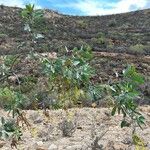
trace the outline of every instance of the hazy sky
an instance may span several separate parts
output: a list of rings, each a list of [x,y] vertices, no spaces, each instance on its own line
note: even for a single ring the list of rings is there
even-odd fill
[[[127,12],[135,10],[137,10],[145,8],[150,8],[150,0],[0,0],[0,4],[6,5],[9,6],[13,6],[24,7],[24,5],[30,3],[34,3],[37,7],[38,8],[47,8],[52,9],[64,14],[77,15],[100,15],[113,14]]]

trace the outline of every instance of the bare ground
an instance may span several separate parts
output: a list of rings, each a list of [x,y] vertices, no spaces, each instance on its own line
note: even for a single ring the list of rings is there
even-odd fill
[[[65,116],[66,118],[66,111],[62,110],[48,110],[46,116],[44,115],[42,110],[36,111],[31,110],[25,111],[27,119],[31,126],[28,128],[30,129],[24,128],[22,140],[17,144],[17,150],[92,150],[92,146],[96,137],[102,136],[98,142],[99,148],[94,150],[134,150],[135,146],[132,141],[131,135],[132,131],[132,128],[120,128],[120,122],[123,116],[117,115],[113,117],[110,116],[111,109],[107,108],[73,108],[68,111],[67,119],[69,119],[76,123],[76,130],[71,137],[63,137],[61,131],[59,127],[59,122],[60,124]],[[137,134],[141,137],[144,144],[146,150],[150,150],[150,106],[143,106],[139,108],[146,119],[146,125],[143,129],[137,128]],[[11,150],[10,143],[12,141],[0,141],[3,145],[2,150]],[[2,110],[0,110],[0,116],[8,117],[8,115]],[[142,150],[142,147],[138,147],[141,149]]]

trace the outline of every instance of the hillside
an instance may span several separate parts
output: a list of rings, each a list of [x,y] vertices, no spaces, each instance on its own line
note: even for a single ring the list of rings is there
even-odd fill
[[[44,19],[37,23],[35,27],[37,33],[43,35],[43,38],[33,40],[33,38],[30,33],[24,30],[24,23],[21,17],[21,8],[1,6],[0,9],[0,55],[17,54],[26,54],[31,51],[36,52],[44,53],[46,52],[59,51],[65,48],[65,45],[69,49],[76,47],[78,47],[90,45],[94,53],[94,59],[92,60],[92,64],[96,69],[96,73],[94,79],[99,82],[106,83],[115,79],[116,77],[116,73],[121,73],[124,68],[129,64],[134,64],[138,71],[144,75],[147,80],[142,90],[148,98],[150,95],[150,78],[149,80],[150,72],[150,56],[149,58],[150,50],[150,9],[115,15],[101,16],[90,17],[90,16],[85,17],[73,16],[62,15],[56,12],[49,10],[44,10]],[[23,74],[27,76],[31,74],[33,75],[37,74],[34,67],[38,64],[33,65],[34,62],[25,62],[24,55],[16,68],[20,70],[19,73]],[[24,70],[24,66],[28,66],[26,68],[27,70],[25,74]],[[148,100],[144,102],[149,105],[149,97]]]
[[[57,51],[64,48],[66,46],[69,48],[80,47],[83,45],[90,45],[94,51],[103,52],[114,52],[134,54],[136,53],[141,54],[145,54],[149,55],[150,53],[150,9],[121,14],[104,16],[96,16],[92,17],[88,16],[86,17],[72,16],[62,15],[52,11],[48,10],[44,10],[44,18],[41,22],[37,22],[37,26],[36,26],[38,33],[43,35],[44,38],[35,42],[31,38],[30,34],[24,30],[24,24],[20,14],[23,9],[12,7],[0,6],[0,54],[6,54],[25,53],[32,50],[34,51],[43,52]]]

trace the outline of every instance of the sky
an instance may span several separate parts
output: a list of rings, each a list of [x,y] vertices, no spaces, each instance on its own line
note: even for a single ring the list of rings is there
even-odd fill
[[[150,8],[150,0],[0,0],[0,4],[2,4],[8,6],[13,6],[22,7],[22,9],[25,5],[26,4],[30,3],[35,4],[36,8],[46,8],[54,10],[59,12],[60,13],[71,15],[88,16],[103,15],[114,14],[128,12],[136,10],[140,10],[146,8]]]

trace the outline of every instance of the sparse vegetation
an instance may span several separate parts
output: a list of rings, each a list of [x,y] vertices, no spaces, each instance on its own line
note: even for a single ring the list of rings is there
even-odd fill
[[[113,20],[110,20],[108,24],[109,27],[113,27],[117,26],[117,22],[114,18]]]
[[[86,28],[88,24],[84,21],[82,20],[78,20],[77,22],[78,26],[84,29]]]
[[[18,140],[20,140],[22,135],[22,132],[20,127],[16,124],[14,120],[4,120],[6,119],[2,117],[1,120],[0,134],[0,138],[5,139],[11,138],[12,139],[11,143],[12,149],[14,145],[16,147]]]
[[[138,44],[134,45],[129,47],[131,48],[129,48],[131,51],[136,53],[137,52],[142,54],[143,53],[144,53],[145,46],[141,44]]]
[[[77,126],[76,122],[77,121],[73,120],[64,119],[63,121],[59,123],[59,128],[62,132],[62,135],[65,137],[71,137],[76,130]]]

